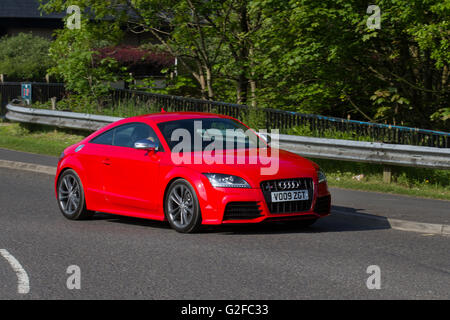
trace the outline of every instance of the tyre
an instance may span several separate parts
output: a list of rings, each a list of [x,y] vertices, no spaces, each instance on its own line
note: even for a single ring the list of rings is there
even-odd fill
[[[201,225],[202,219],[197,196],[192,186],[185,179],[176,179],[170,186],[166,193],[164,204],[164,210],[166,218],[169,222],[172,228],[178,232],[183,233],[191,233],[197,231]]]
[[[57,186],[58,204],[60,209],[62,213],[67,219],[74,220],[82,220],[90,218],[93,216],[94,212],[90,211],[86,209],[86,205],[84,191],[83,186],[79,177],[77,173],[73,169],[68,169],[61,174],[58,180]]]

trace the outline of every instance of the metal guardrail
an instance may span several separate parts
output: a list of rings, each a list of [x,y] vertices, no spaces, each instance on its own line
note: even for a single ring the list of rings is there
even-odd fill
[[[444,148],[423,147],[372,142],[364,142],[347,140],[329,139],[284,135],[279,135],[279,147],[306,157],[372,163],[387,165],[394,165],[442,169],[450,169],[450,149]],[[7,111],[6,118],[12,121],[30,123],[34,123],[55,126],[65,128],[80,129],[93,131],[123,118],[50,110],[36,109],[7,105]]]
[[[393,165],[441,169],[450,169],[450,149],[444,148],[422,147],[405,145],[389,144],[374,142],[366,142],[346,140],[330,139],[285,135],[279,135],[279,142],[280,148],[288,150],[306,157],[373,163],[387,165]]]
[[[121,118],[88,114],[61,111],[57,111],[42,109],[37,109],[10,105],[8,103],[7,108],[6,118],[11,121],[29,123],[33,123],[54,126],[62,128],[79,129],[93,131],[97,130],[113,122],[120,120]]]

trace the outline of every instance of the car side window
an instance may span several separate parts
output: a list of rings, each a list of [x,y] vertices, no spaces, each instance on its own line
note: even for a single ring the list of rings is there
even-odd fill
[[[135,128],[135,124],[127,124],[129,125],[124,125],[116,128],[113,143],[114,146],[127,147],[133,147],[134,143],[133,135]]]
[[[90,143],[106,145],[111,145],[113,144],[114,134],[115,129],[113,129],[101,134],[90,141]]]
[[[142,123],[130,123],[115,128],[100,135],[92,140],[91,139],[91,143],[133,148],[135,143],[139,140],[146,139],[158,143],[160,146],[159,140],[156,135],[156,134],[152,128],[146,124]]]
[[[141,123],[135,123],[131,126],[133,126],[133,131],[129,140],[130,142],[130,147],[134,147],[134,143],[140,140],[146,139],[156,143],[159,145],[159,151],[164,151],[162,146],[156,134],[152,128],[149,125]],[[114,140],[114,145],[116,145],[116,140]],[[117,137],[117,132],[116,135]]]

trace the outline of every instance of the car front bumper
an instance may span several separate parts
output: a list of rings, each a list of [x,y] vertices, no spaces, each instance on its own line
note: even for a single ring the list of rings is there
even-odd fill
[[[211,190],[207,190],[209,201],[201,206],[203,220],[203,224],[247,224],[274,221],[300,220],[303,219],[317,219],[329,215],[331,206],[331,197],[326,183],[317,184],[317,181],[314,181],[313,199],[309,208],[298,212],[292,211],[280,213],[275,213],[270,211],[269,206],[263,192],[260,188],[244,189],[236,188],[211,188]],[[230,216],[230,208],[226,206],[234,206],[233,210],[234,214]],[[242,215],[239,214],[239,207],[242,207]],[[257,214],[255,210],[260,211]]]

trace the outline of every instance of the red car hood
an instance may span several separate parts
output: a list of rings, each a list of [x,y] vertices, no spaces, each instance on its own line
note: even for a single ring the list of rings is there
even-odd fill
[[[209,165],[205,163],[205,155],[201,152],[192,152],[192,158],[194,163],[189,164],[183,163],[181,166],[189,168],[202,173],[220,173],[234,175],[241,177],[251,184],[253,188],[259,188],[260,181],[292,178],[307,177],[315,178],[318,166],[313,162],[293,153],[279,149],[278,155],[272,150],[272,154],[266,155],[264,152],[258,156],[252,156],[239,154],[239,151],[221,151],[213,154],[217,159],[223,158],[223,164],[217,162]],[[203,163],[195,163],[194,161],[200,162],[203,158]]]

